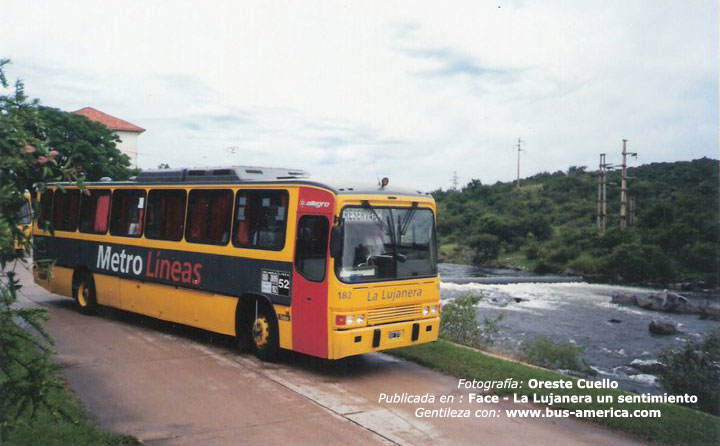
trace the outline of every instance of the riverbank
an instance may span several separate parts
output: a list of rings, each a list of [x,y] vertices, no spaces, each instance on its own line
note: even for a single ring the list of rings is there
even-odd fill
[[[715,298],[720,300],[720,289],[709,289],[704,282],[688,280],[676,280],[671,283],[637,282],[618,280],[606,274],[584,274],[580,271],[567,269],[561,273],[546,271],[536,272],[537,268],[533,261],[521,261],[514,257],[505,261],[499,261],[493,266],[477,266],[462,257],[444,258],[439,265],[442,280],[449,283],[464,284],[468,283],[489,284],[534,283],[552,283],[583,282],[594,284],[613,286],[645,288],[662,290],[666,289],[678,292],[689,293],[706,298]]]
[[[480,325],[486,317],[492,321],[502,315],[492,348],[506,356],[521,356],[525,344],[539,337],[547,338],[554,343],[571,344],[582,349],[581,355],[595,372],[598,379],[609,378],[618,381],[622,389],[633,392],[658,394],[663,392],[651,370],[642,365],[657,362],[662,351],[681,348],[689,341],[700,339],[706,334],[720,326],[720,321],[704,319],[694,314],[681,314],[652,311],[638,307],[621,305],[612,302],[613,295],[620,293],[649,295],[659,290],[581,283],[523,283],[490,285],[474,283],[458,284],[443,282],[441,286],[441,297],[444,302],[466,294],[483,296],[477,306],[477,320]],[[666,337],[650,334],[649,327],[654,320],[672,323],[680,332]]]
[[[386,353],[416,362],[424,366],[461,378],[483,381],[500,381],[510,378],[519,381],[526,382],[531,379],[555,381],[560,379],[577,381],[577,379],[545,369],[489,355],[477,350],[441,340],[435,343],[392,350]],[[647,441],[671,445],[714,445],[720,443],[720,418],[680,406],[669,404],[654,404],[628,403],[623,405],[623,409],[634,410],[644,410],[659,409],[663,415],[659,418],[633,418],[603,417],[589,418],[588,420],[631,435]],[[533,393],[537,395],[576,395],[580,393],[591,396],[595,402],[598,395],[611,395],[615,400],[622,395],[631,395],[627,392],[610,389],[591,389],[579,391],[578,389],[539,389],[533,390],[523,388],[519,389],[498,389],[494,391],[500,395],[514,393],[526,395]],[[552,406],[557,409],[609,409],[613,403],[557,403]]]

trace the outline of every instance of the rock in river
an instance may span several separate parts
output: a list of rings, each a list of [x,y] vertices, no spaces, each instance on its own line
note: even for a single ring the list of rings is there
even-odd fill
[[[616,304],[623,305],[637,305],[637,299],[634,294],[622,293],[616,293],[612,295],[611,302]]]
[[[664,369],[664,364],[655,359],[644,360],[640,359],[635,359],[630,363],[630,367],[634,368],[643,373],[654,374]]]
[[[658,335],[670,335],[679,333],[675,324],[669,322],[654,320],[653,319],[649,325],[649,329],[650,333]]]

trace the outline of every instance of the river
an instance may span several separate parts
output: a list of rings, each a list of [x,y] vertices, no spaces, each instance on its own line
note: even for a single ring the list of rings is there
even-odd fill
[[[657,289],[586,283],[580,278],[537,276],[511,270],[490,270],[452,264],[440,264],[441,284],[441,299],[448,300],[469,292],[482,293],[483,298],[478,305],[478,320],[504,314],[494,348],[502,353],[518,353],[524,341],[543,335],[555,342],[568,342],[583,347],[585,357],[597,374],[596,379],[609,378],[618,381],[621,388],[641,393],[663,393],[656,377],[632,367],[632,361],[655,361],[663,349],[680,347],[689,340],[701,339],[704,334],[720,326],[720,321],[704,320],[695,315],[685,314],[670,314],[610,303],[611,296],[618,292],[641,294],[662,291]],[[648,326],[653,319],[671,321],[677,324],[682,334],[658,337],[649,333]]]

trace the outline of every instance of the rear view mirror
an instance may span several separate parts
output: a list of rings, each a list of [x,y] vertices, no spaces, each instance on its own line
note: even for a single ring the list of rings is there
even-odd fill
[[[344,232],[344,224],[341,222],[340,224],[333,226],[331,231],[330,248],[330,254],[332,258],[336,260],[340,260],[343,254]]]

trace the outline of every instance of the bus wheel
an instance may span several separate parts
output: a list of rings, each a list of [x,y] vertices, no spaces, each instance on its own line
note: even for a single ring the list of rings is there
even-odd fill
[[[279,348],[278,330],[277,323],[274,315],[267,305],[258,304],[257,314],[254,318],[251,328],[251,343],[253,351],[258,358],[265,361],[271,361],[276,358]]]
[[[75,300],[78,310],[83,314],[90,315],[95,313],[97,309],[97,304],[94,283],[91,276],[87,274],[83,274],[78,280],[75,291]]]

